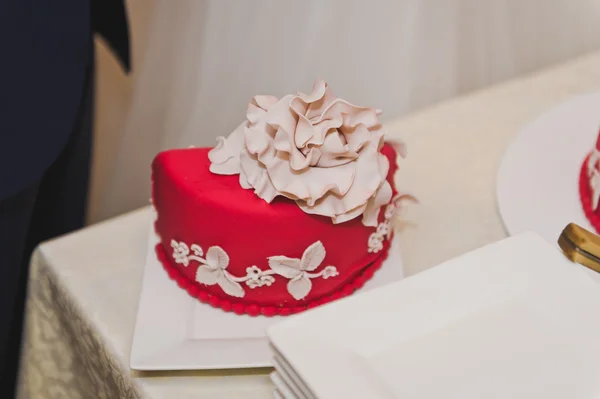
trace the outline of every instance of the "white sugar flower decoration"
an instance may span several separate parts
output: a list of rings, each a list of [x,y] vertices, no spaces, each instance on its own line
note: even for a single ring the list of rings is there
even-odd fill
[[[183,242],[178,242],[172,239],[171,244],[173,250],[173,257],[177,263],[181,263],[185,266],[188,266],[189,262],[188,257],[189,253],[189,249],[187,245]]]
[[[246,268],[247,276],[250,280],[256,281],[259,281],[262,274],[262,270],[256,266],[254,265],[253,266]]]
[[[199,266],[196,273],[196,281],[208,285],[218,284],[224,292],[232,296],[239,297],[243,297],[245,293],[240,284],[236,282],[230,274],[226,270],[229,264],[229,257],[221,247],[213,246],[208,249],[203,265]]]
[[[256,195],[270,204],[279,195],[294,201],[306,213],[330,217],[334,224],[343,223],[361,216],[364,226],[376,226],[381,207],[388,203],[392,195],[392,189],[387,177],[390,165],[388,159],[381,151],[384,141],[383,127],[379,120],[380,110],[354,105],[334,95],[325,81],[317,79],[310,95],[299,93],[278,98],[272,96],[258,95],[253,98],[248,107],[245,120],[227,137],[217,137],[217,145],[208,154],[211,173],[223,175],[239,175],[239,184],[245,189],[253,189]],[[406,151],[402,143],[395,143],[395,147],[401,157]]]
[[[274,275],[278,274],[292,280],[287,284],[288,292],[296,299],[302,299],[310,292],[312,285],[309,279],[321,277],[326,279],[340,275],[335,266],[327,266],[317,273],[309,273],[317,268],[325,258],[325,249],[322,243],[318,241],[307,248],[301,259],[288,258],[284,256],[269,257],[270,270],[262,270],[255,265],[246,268],[246,276],[238,277],[231,274],[226,270],[229,264],[229,257],[223,249],[217,246],[210,247],[204,259],[202,247],[195,244],[189,246],[185,243],[172,240],[171,245],[173,249],[172,255],[176,263],[182,264],[186,268],[192,260],[200,264],[196,272],[196,281],[203,284],[210,285],[218,284],[225,293],[232,296],[242,297],[246,294],[240,283],[245,283],[249,288],[253,289],[264,286],[271,286],[275,281]]]
[[[308,247],[304,252],[301,259],[278,256],[269,257],[269,266],[276,273],[290,280],[287,285],[288,292],[297,300],[305,298],[311,290],[312,286],[311,278],[323,276],[323,278],[333,277],[338,274],[336,269],[332,266],[325,267],[320,273],[309,273],[319,267],[325,258],[326,252],[322,243],[319,240]]]
[[[322,278],[325,279],[339,275],[339,274],[336,267],[334,266],[328,266],[323,270],[322,274]]]

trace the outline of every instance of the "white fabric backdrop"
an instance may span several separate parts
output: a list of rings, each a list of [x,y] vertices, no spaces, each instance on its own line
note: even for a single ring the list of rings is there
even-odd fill
[[[323,77],[337,94],[353,102],[384,109],[384,121],[437,101],[558,62],[600,47],[600,0],[304,0],[282,1],[257,0],[245,2],[230,0],[129,0],[132,28],[134,73],[129,77],[123,76],[105,48],[99,46],[96,140],[89,219],[94,222],[134,208],[147,203],[149,194],[149,164],[158,150],[191,145],[213,145],[215,136],[228,134],[244,117],[247,101],[257,93],[281,95],[299,90],[308,92],[317,76]]]

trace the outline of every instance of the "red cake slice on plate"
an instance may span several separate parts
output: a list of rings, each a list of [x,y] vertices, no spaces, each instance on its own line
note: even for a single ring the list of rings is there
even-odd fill
[[[587,155],[581,166],[579,181],[579,188],[580,198],[585,215],[598,233],[600,233],[600,211],[599,207],[600,197],[600,132],[595,146],[591,152]]]
[[[155,229],[161,240],[156,249],[159,259],[171,277],[192,296],[221,309],[241,314],[273,316],[292,314],[351,294],[369,280],[387,256],[393,231],[392,222],[402,200],[411,197],[397,193],[394,182],[398,156],[404,155],[402,143],[385,143],[378,110],[356,106],[334,96],[325,82],[318,79],[310,95],[299,93],[278,99],[271,96],[255,96],[249,105],[245,121],[226,138],[220,137],[215,148],[194,148],[171,150],[159,153],[152,164],[153,202],[157,215]]]

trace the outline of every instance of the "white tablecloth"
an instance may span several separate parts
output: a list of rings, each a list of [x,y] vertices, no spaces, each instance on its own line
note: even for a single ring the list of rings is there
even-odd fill
[[[156,399],[213,398],[269,398],[273,393],[267,370],[138,373],[128,370],[129,356],[143,269],[149,218],[148,209],[143,209],[44,244],[35,252],[31,266],[25,348],[20,395],[24,398],[152,398]],[[411,275],[455,256],[504,237],[505,233],[496,209],[494,189],[496,169],[506,146],[519,127],[548,107],[572,95],[600,88],[600,52],[558,67],[441,104],[387,125],[388,131],[403,137],[408,144],[409,156],[402,165],[399,179],[400,187],[416,195],[422,204],[406,209],[405,220],[399,227],[407,274]]]

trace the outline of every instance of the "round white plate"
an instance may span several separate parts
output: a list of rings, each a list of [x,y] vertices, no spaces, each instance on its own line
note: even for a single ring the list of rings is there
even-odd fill
[[[499,211],[507,231],[511,236],[527,231],[536,232],[549,242],[556,243],[561,232],[568,223],[573,222],[587,229],[595,231],[584,215],[579,199],[578,186],[580,167],[585,157],[594,147],[600,124],[600,91],[573,98],[554,107],[526,126],[519,132],[507,150],[499,168],[497,179],[497,196]]]

